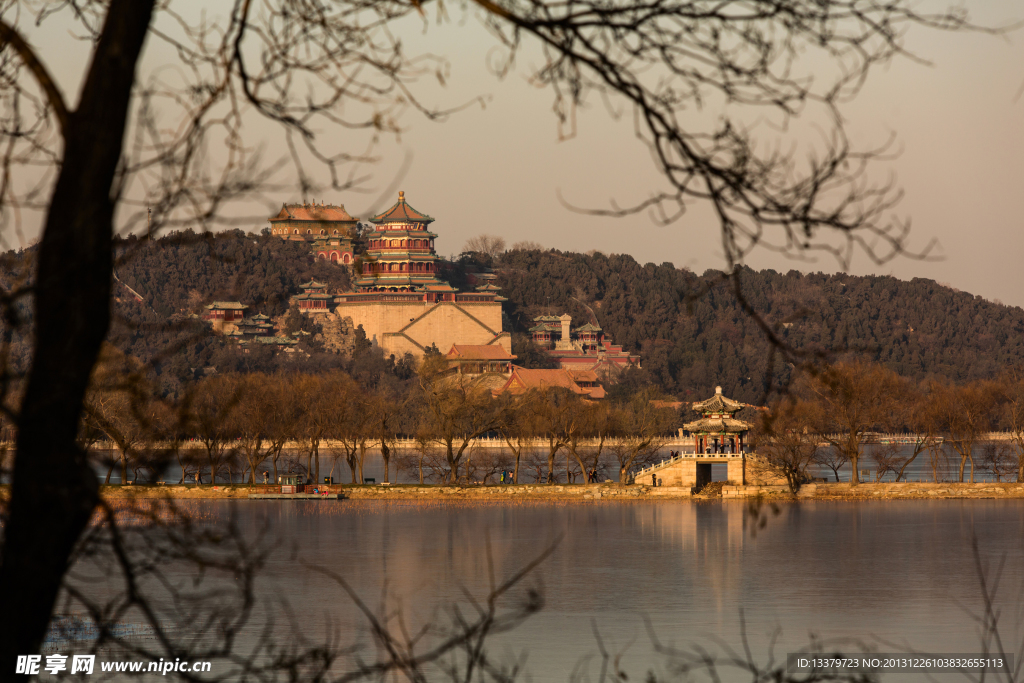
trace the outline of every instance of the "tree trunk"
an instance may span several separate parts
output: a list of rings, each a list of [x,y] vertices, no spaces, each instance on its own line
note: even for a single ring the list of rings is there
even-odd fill
[[[357,467],[355,449],[349,452],[346,448],[346,461],[350,469],[351,475],[351,484],[357,484]]]
[[[127,458],[124,450],[120,450],[120,458],[121,484],[123,485],[127,483],[128,477]]]
[[[318,442],[315,449],[314,454],[315,474],[313,478],[313,483],[316,484],[320,481],[320,474],[319,451],[319,442]]]
[[[455,459],[452,442],[446,442],[446,457],[449,467],[449,471],[448,475],[450,484],[454,484],[456,482],[458,474],[458,463]]]
[[[113,470],[116,464],[116,462],[111,459],[110,465],[106,474],[104,484],[109,486],[110,482],[110,478]]]
[[[513,477],[513,484],[518,484],[518,480],[520,468],[521,450],[516,452],[515,465]]]
[[[909,466],[918,456],[922,452],[923,448],[919,450],[916,446],[914,452],[911,458],[907,460],[900,469],[896,477],[896,482],[899,482],[904,475],[905,471]]]
[[[384,465],[384,479],[386,483],[390,483],[389,474],[389,469],[390,449],[382,438],[381,443],[381,454]]]
[[[423,460],[424,456],[423,456],[422,451],[419,460],[418,466],[419,472],[419,484],[420,486],[424,485]]]
[[[16,681],[15,666],[17,654],[39,653],[71,554],[99,502],[98,482],[87,457],[76,441],[85,393],[103,341],[109,329],[113,254],[113,219],[112,182],[122,154],[124,133],[138,58],[151,20],[153,0],[111,0],[81,91],[78,107],[66,116],[63,133],[63,157],[50,201],[36,262],[34,350],[18,422],[17,446],[0,561],[0,592],[0,622],[0,681]]]

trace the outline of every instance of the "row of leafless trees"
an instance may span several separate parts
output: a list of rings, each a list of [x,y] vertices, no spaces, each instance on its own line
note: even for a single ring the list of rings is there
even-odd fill
[[[939,481],[951,465],[957,480],[975,482],[976,472],[989,471],[999,481],[1014,479],[1024,483],[1024,373],[1011,367],[995,379],[979,380],[959,385],[933,380],[916,384],[879,365],[857,360],[840,362],[799,378],[791,392],[771,406],[758,423],[757,451],[786,476],[792,487],[805,479],[812,464],[831,469],[838,480],[838,471],[849,464],[853,482],[858,483],[861,459],[866,456],[874,463],[876,480],[891,475],[897,481],[905,479],[909,467],[919,459],[926,459],[934,480]],[[886,443],[874,435],[879,433],[899,433],[917,436],[906,444]],[[1007,439],[993,442],[987,436],[994,431],[1005,432]]]
[[[416,456],[403,458],[403,466],[420,479],[452,483],[490,480],[497,471],[509,470],[509,480],[517,482],[523,465],[537,470],[535,450],[542,449],[542,472],[533,478],[555,483],[556,458],[564,455],[567,479],[589,482],[603,469],[602,456],[614,454],[623,483],[632,468],[652,457],[670,433],[676,413],[652,403],[653,393],[644,390],[623,404],[596,403],[561,387],[495,396],[489,386],[451,372],[444,358],[428,358],[421,366],[419,380],[404,390],[391,385],[368,390],[340,370],[318,374],[212,374],[194,384],[180,401],[173,404],[158,398],[130,360],[109,349],[99,367],[88,396],[80,437],[84,446],[92,449],[103,440],[115,445],[118,461],[107,460],[107,484],[114,466],[120,465],[122,483],[143,469],[157,474],[176,461],[183,481],[192,476],[199,483],[202,470],[208,470],[210,483],[240,471],[254,484],[265,470],[276,482],[281,470],[303,472],[318,482],[329,461],[331,476],[340,461],[348,466],[353,484],[362,480],[367,453],[379,450],[388,482],[397,439],[404,437],[416,441]],[[474,457],[470,443],[484,435],[500,436],[509,452],[501,457]],[[286,462],[298,452],[298,462]]]

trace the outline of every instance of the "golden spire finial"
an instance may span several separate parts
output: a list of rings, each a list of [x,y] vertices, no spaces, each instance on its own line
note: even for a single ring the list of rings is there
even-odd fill
[[[400,202],[404,202],[404,191],[399,191],[399,200]]]

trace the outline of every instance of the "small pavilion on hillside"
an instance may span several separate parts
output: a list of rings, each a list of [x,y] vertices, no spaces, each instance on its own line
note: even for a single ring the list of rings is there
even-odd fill
[[[694,437],[695,454],[734,454],[746,452],[746,445],[744,439],[752,425],[733,416],[747,405],[723,396],[719,385],[714,396],[706,400],[692,404],[692,409],[701,414],[700,418],[684,425],[683,429]]]

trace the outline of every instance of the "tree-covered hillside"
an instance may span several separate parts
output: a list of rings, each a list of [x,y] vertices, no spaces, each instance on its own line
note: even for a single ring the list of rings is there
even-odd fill
[[[592,317],[627,350],[641,353],[644,371],[668,391],[688,399],[706,395],[720,384],[727,395],[753,401],[762,393],[771,349],[763,334],[741,310],[729,287],[720,285],[721,274],[712,270],[700,276],[670,265],[639,264],[629,256],[516,250],[505,253],[497,266],[509,316],[518,330],[528,329],[535,314],[569,312],[577,325]],[[1024,309],[1002,305],[921,278],[906,282],[895,278],[747,270],[743,274],[746,298],[767,321],[779,327],[780,335],[792,346],[807,349],[867,348],[868,356],[911,378],[943,377],[958,382],[994,375],[1001,366],[1024,363]],[[710,287],[702,297],[693,296]]]
[[[753,402],[763,395],[769,362],[775,362],[775,378],[785,378],[790,368],[772,357],[770,345],[714,270],[701,275],[669,265],[639,264],[630,256],[515,249],[501,254],[496,262],[483,255],[465,255],[460,262],[442,264],[442,275],[458,287],[471,286],[470,266],[493,266],[507,301],[504,309],[519,342],[537,314],[572,314],[575,325],[594,321],[628,350],[642,355],[643,371],[627,378],[630,384],[652,381],[684,400],[704,397],[720,384],[727,395]],[[922,279],[903,281],[893,278],[746,270],[743,275],[747,300],[793,346],[805,349],[867,348],[869,357],[914,380],[937,376],[958,382],[993,376],[1003,366],[1024,363],[1024,310],[999,304]],[[158,374],[168,373],[168,387],[191,376],[196,368],[227,364],[223,339],[209,333],[192,315],[212,300],[238,300],[273,317],[284,313],[299,284],[312,278],[328,282],[332,292],[350,286],[346,269],[312,260],[305,245],[283,241],[270,235],[234,231],[210,236],[179,232],[149,242],[131,238],[118,241],[115,293],[115,324],[109,339],[124,352],[153,364]],[[23,277],[25,262],[31,262],[31,250],[6,254],[0,262],[0,278],[10,291]],[[14,367],[27,367],[29,340],[14,338],[10,355]],[[18,314],[31,318],[28,298],[16,301]],[[138,303],[127,287],[143,297]]]
[[[254,234],[237,231],[206,235],[186,231],[172,234],[153,241],[130,238],[119,241],[116,274],[123,283],[139,293],[150,307],[163,317],[185,312],[198,312],[201,306],[215,300],[238,300],[269,316],[279,315],[287,309],[289,296],[298,292],[298,284],[314,278],[326,282],[332,290],[349,287],[348,270],[323,262],[316,263],[310,258],[308,245],[300,242],[288,242],[267,234]],[[126,296],[126,291],[116,289],[115,296]]]

